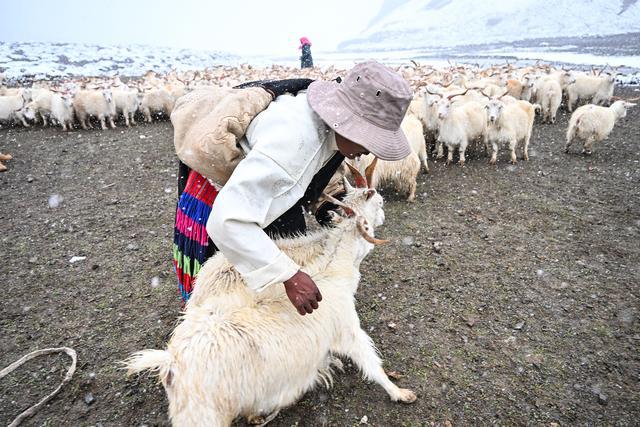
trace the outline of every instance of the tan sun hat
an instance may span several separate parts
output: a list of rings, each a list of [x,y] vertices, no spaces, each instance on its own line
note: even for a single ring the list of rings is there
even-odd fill
[[[407,82],[398,74],[389,68],[373,60],[355,65],[341,83],[334,81],[314,81],[307,90],[307,99],[313,110],[338,134],[362,146],[381,160],[401,160],[410,154],[411,150],[408,142],[400,126],[412,97],[412,92]]]

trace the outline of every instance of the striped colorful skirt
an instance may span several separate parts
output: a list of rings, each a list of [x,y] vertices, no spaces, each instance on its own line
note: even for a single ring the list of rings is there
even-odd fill
[[[180,196],[176,212],[173,248],[173,262],[178,281],[179,292],[183,305],[187,301],[193,289],[195,277],[199,271],[204,262],[218,250],[208,236],[206,229],[206,224],[212,208],[213,203],[218,193],[215,187],[204,177],[193,170],[190,170],[184,191]]]

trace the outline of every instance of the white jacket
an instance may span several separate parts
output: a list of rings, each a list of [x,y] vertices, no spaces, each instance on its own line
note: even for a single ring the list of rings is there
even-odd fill
[[[240,162],[216,198],[206,228],[210,238],[241,274],[250,288],[259,292],[274,283],[280,283],[292,277],[301,268],[279,249],[263,229],[292,207],[304,194],[313,177],[333,156],[337,150],[335,134],[309,106],[306,94],[301,92],[297,96],[283,95],[272,102],[267,109],[256,116],[247,129],[246,138],[251,149],[246,158]]]

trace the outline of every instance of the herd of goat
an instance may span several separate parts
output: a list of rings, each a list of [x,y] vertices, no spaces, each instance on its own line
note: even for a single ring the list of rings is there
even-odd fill
[[[411,85],[415,94],[402,127],[412,144],[415,153],[403,161],[388,165],[382,161],[378,168],[378,182],[390,181],[411,200],[415,199],[416,177],[422,166],[428,171],[426,147],[435,147],[436,159],[443,158],[447,147],[447,164],[453,162],[453,155],[457,150],[460,165],[464,165],[469,144],[478,143],[490,157],[489,163],[495,164],[500,146],[505,144],[509,148],[511,163],[517,162],[516,147],[521,146],[523,159],[528,161],[528,149],[536,113],[540,113],[542,122],[555,123],[558,110],[563,102],[567,111],[572,113],[567,131],[566,150],[576,140],[583,141],[583,153],[590,154],[594,144],[607,138],[617,120],[623,117],[637,98],[624,100],[613,96],[617,72],[610,67],[584,72],[538,64],[517,68],[510,64],[488,67],[456,65],[442,69],[415,63],[396,68]],[[169,116],[177,99],[187,92],[214,86],[230,87],[249,81],[304,77],[329,80],[345,72],[332,66],[302,70],[276,65],[262,69],[243,64],[238,67],[217,66],[200,71],[170,72],[163,76],[149,70],[141,79],[122,81],[119,76],[107,78],[85,78],[53,82],[35,81],[28,87],[6,87],[0,73],[0,123],[16,122],[28,128],[32,122],[54,123],[66,130],[73,129],[77,121],[84,130],[92,127],[91,118],[97,119],[102,129],[115,128],[115,120],[122,117],[126,126],[136,124],[135,117],[138,112],[148,122],[160,115]],[[587,101],[586,105],[576,108],[576,104]]]

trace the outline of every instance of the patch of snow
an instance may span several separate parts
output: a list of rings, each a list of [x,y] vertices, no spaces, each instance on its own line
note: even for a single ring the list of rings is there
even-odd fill
[[[157,288],[160,284],[160,279],[158,276],[154,276],[151,280],[151,282],[150,284],[152,288]]]
[[[50,208],[58,208],[63,201],[64,199],[61,195],[56,194],[52,195],[48,198],[48,204]]]

